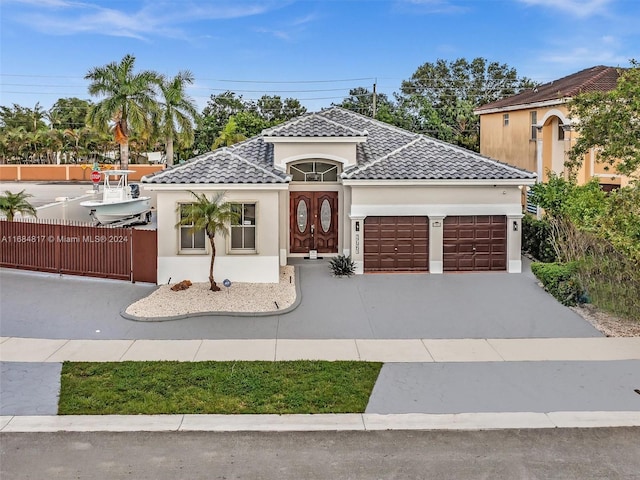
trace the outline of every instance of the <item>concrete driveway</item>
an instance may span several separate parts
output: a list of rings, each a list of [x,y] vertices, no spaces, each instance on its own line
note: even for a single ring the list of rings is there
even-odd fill
[[[122,318],[119,312],[138,299],[148,295],[155,287],[151,285],[34,273],[3,269],[0,274],[1,321],[0,335],[6,337],[85,339],[241,339],[264,338],[316,339],[475,338],[518,338],[593,337],[602,335],[587,322],[541,289],[525,264],[526,272],[522,274],[490,273],[427,275],[418,274],[368,275],[340,279],[331,277],[326,261],[308,262],[299,265],[302,299],[300,306],[290,313],[265,317],[239,317],[209,316],[157,323],[135,322]]]

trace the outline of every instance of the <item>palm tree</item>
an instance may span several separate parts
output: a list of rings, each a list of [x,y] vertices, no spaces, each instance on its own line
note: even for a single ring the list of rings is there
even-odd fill
[[[7,190],[5,193],[0,195],[0,211],[6,215],[8,221],[13,221],[16,213],[20,213],[23,215],[27,214],[37,216],[37,213],[35,209],[26,198],[32,197],[33,195],[24,193],[24,190],[15,194]]]
[[[191,85],[194,81],[192,73],[188,71],[181,71],[174,77],[170,79],[163,79],[160,89],[162,95],[161,110],[161,131],[166,143],[166,163],[171,166],[174,162],[174,139],[179,135],[180,139],[185,143],[184,147],[189,147],[193,144],[194,136],[194,128],[193,123],[196,119],[198,115],[194,101],[186,94],[185,89],[186,85]]]
[[[229,118],[227,123],[219,135],[215,140],[211,149],[215,149],[221,146],[230,146],[234,144],[238,143],[246,139],[246,136],[238,131],[238,126],[233,116]]]
[[[184,225],[192,225],[192,232],[200,231],[204,230],[209,240],[211,247],[211,259],[209,271],[210,290],[215,292],[221,290],[214,280],[213,271],[216,252],[215,243],[215,237],[216,233],[227,236],[229,232],[227,225],[231,222],[238,221],[238,213],[233,211],[232,204],[224,201],[225,192],[221,192],[217,194],[210,199],[204,194],[198,194],[192,191],[190,193],[195,197],[196,202],[186,205],[182,204],[179,208],[181,219],[177,226]]]
[[[152,113],[157,110],[157,104],[155,100],[155,86],[160,84],[162,78],[154,71],[133,72],[135,57],[131,55],[126,55],[119,63],[113,62],[101,67],[95,67],[86,74],[85,79],[93,81],[88,87],[90,95],[106,97],[90,107],[87,118],[88,122],[98,128],[104,130],[108,129],[110,122],[115,122],[114,131],[116,139],[120,146],[121,169],[128,169],[129,151],[129,127],[136,129],[149,128]]]

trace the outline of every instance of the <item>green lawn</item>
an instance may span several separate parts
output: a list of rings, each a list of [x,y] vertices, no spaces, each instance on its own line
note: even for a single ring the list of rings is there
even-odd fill
[[[82,362],[64,362],[62,370],[59,415],[82,414],[267,414],[320,413],[363,413],[382,364],[369,362],[341,361],[333,362],[319,361],[257,362],[116,362],[104,363]]]

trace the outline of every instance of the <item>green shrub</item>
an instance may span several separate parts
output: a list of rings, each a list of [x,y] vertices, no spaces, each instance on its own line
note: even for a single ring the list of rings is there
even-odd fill
[[[637,263],[609,246],[600,245],[593,246],[593,251],[578,262],[578,273],[581,283],[589,292],[590,303],[619,317],[640,321],[640,270]]]
[[[539,220],[534,216],[530,214],[526,214],[522,220],[522,251],[530,255],[538,261],[547,263],[557,261],[556,254],[551,241],[551,228],[548,220],[544,218]]]
[[[577,265],[573,262],[569,263],[532,263],[531,270],[541,282],[547,291],[563,304],[568,306],[575,305],[580,302],[586,297],[577,275]]]
[[[345,276],[349,277],[355,273],[355,264],[350,256],[339,255],[330,259],[330,268],[335,276],[341,277]]]

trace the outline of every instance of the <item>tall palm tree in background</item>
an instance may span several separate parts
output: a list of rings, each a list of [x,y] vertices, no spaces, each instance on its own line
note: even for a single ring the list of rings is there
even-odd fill
[[[232,222],[237,222],[239,214],[232,209],[232,204],[224,201],[225,192],[220,192],[210,199],[204,194],[198,194],[192,191],[190,192],[196,199],[194,203],[178,206],[181,219],[177,226],[184,225],[192,225],[191,231],[195,232],[204,230],[209,240],[211,248],[211,257],[209,273],[210,291],[221,291],[214,280],[213,270],[216,252],[215,245],[215,238],[216,232],[226,237],[229,232],[227,225]]]
[[[26,194],[24,190],[17,193],[13,193],[7,190],[2,194],[0,196],[0,212],[6,215],[8,221],[13,221],[16,213],[26,214],[36,216],[37,214],[36,210],[29,202],[27,198],[34,196],[30,194]]]
[[[174,140],[179,137],[184,147],[190,147],[194,140],[194,123],[198,115],[195,103],[185,92],[186,86],[194,83],[194,77],[190,71],[182,71],[169,80],[164,78],[160,86],[162,97],[160,105],[161,112],[160,129],[165,141],[166,151],[166,161],[168,165],[174,164]]]
[[[88,123],[102,130],[108,129],[111,122],[115,122],[114,131],[116,140],[120,146],[121,169],[127,169],[129,161],[129,140],[130,128],[135,129],[150,128],[152,114],[157,111],[157,104],[155,100],[155,87],[161,84],[161,78],[156,72],[150,71],[134,72],[135,57],[127,54],[119,63],[113,62],[101,67],[95,67],[86,74],[85,79],[91,80],[88,90],[91,95],[105,97],[91,107],[87,117]]]

